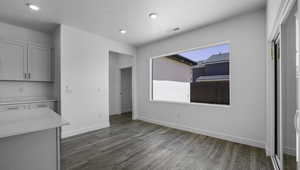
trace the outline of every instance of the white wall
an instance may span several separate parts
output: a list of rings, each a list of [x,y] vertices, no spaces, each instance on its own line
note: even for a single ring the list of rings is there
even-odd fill
[[[118,59],[119,57],[117,53],[114,53],[110,52],[109,55],[109,114],[112,115],[119,114],[121,113],[120,100],[120,74],[118,66]]]
[[[39,82],[27,82],[7,81],[0,81],[0,99],[16,98],[31,97],[52,97],[53,95],[53,84],[49,83]],[[8,24],[4,23],[0,23],[0,39],[6,39],[14,41],[31,42],[52,46],[52,36],[49,34],[44,33],[29,29]]]
[[[143,120],[150,121],[162,124],[222,138],[256,146],[264,147],[265,139],[265,111],[266,99],[265,92],[266,88],[265,77],[265,57],[266,51],[265,14],[264,10],[251,13],[237,17],[190,32],[138,48],[137,55],[137,67],[138,99],[138,118]],[[220,106],[204,104],[177,104],[158,102],[149,102],[149,61],[150,57],[157,56],[182,50],[204,46],[209,44],[228,40],[231,48],[231,53],[230,73],[231,77],[230,84],[231,89],[230,106]]]
[[[152,72],[153,80],[167,80],[183,82],[191,82],[192,78],[192,66],[170,59],[166,57],[160,57],[152,59]]]
[[[1,38],[5,38],[13,40],[28,41],[36,43],[44,44],[48,44],[51,45],[52,43],[52,38],[50,34],[48,34],[41,32],[25,28],[8,24],[4,23],[0,23],[0,36]]]
[[[109,113],[110,115],[121,114],[121,98],[120,94],[121,90],[121,75],[120,70],[121,68],[125,68],[132,67],[134,64],[133,57],[131,56],[113,52],[109,52]]]
[[[181,102],[190,103],[190,83],[188,82],[168,81],[160,80],[153,80],[152,85],[153,100],[158,101],[177,102]]]
[[[132,47],[125,44],[120,43],[77,29],[63,25],[61,27],[61,108],[62,116],[71,124],[62,129],[62,137],[66,137],[109,126],[109,91],[108,87],[109,83],[109,51],[114,51],[135,56],[135,48]]]

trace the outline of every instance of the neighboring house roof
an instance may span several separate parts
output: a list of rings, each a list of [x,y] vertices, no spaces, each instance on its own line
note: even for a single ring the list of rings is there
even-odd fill
[[[177,54],[174,55],[168,56],[167,57],[167,58],[177,61],[181,63],[186,64],[190,66],[198,65],[197,64],[197,62],[195,62],[189,59]]]
[[[201,61],[201,63],[206,64],[212,64],[216,63],[229,62],[229,53],[219,53],[221,54],[216,54],[211,56],[207,59],[203,61]]]
[[[206,65],[201,62],[198,62],[197,65],[192,66],[192,68],[204,68],[205,66]]]
[[[229,75],[214,75],[212,76],[201,76],[196,79],[196,82],[211,81],[229,81]]]
[[[229,62],[229,53],[219,53],[221,54],[216,54],[209,57],[208,59],[200,61],[195,65],[193,65],[193,68],[201,68],[205,67],[205,65],[209,64],[213,64],[220,63]]]

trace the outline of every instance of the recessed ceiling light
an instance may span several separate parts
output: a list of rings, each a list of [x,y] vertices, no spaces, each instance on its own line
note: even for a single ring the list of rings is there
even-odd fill
[[[158,16],[158,14],[156,13],[151,13],[148,15],[150,19],[156,19]]]
[[[26,6],[28,6],[31,10],[38,11],[40,10],[40,7],[36,5],[29,3],[27,3]]]
[[[122,29],[121,29],[118,31],[122,34],[126,34],[128,32],[126,30]]]

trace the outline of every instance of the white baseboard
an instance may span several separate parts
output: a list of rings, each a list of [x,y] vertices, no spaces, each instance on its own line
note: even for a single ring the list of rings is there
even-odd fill
[[[292,156],[296,156],[296,149],[295,148],[285,147],[284,146],[284,150],[283,150],[285,154],[291,155]],[[266,148],[266,152],[267,156],[272,156],[271,149],[267,147]]]
[[[204,135],[221,139],[229,141],[243,144],[261,148],[265,149],[265,143],[262,141],[258,141],[251,139],[242,137],[234,136],[222,133],[210,131],[208,130],[198,129],[190,127],[183,125],[179,125],[174,123],[163,121],[155,120],[144,117],[140,115],[139,114],[138,119],[147,122],[173,128],[176,129],[187,131],[194,133],[200,134]]]
[[[111,113],[109,114],[110,116],[115,115],[120,115],[122,113]]]
[[[296,156],[296,149],[294,148],[288,147],[284,147],[284,153],[292,156]]]
[[[138,115],[137,114],[133,114],[132,119],[135,120],[139,120],[138,117]]]
[[[97,130],[109,127],[111,125],[108,123],[103,124],[99,123],[99,124],[91,126],[78,129],[67,131],[62,130],[61,137],[62,135],[62,139],[70,137],[81,134]]]
[[[268,156],[272,156],[272,153],[270,148],[266,143],[265,147],[266,155]]]

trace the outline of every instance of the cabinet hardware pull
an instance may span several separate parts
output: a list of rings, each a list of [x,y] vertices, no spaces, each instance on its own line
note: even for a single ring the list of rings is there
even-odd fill
[[[28,73],[28,79],[32,78],[31,77],[31,73]]]
[[[27,73],[24,73],[24,78],[27,79]]]

